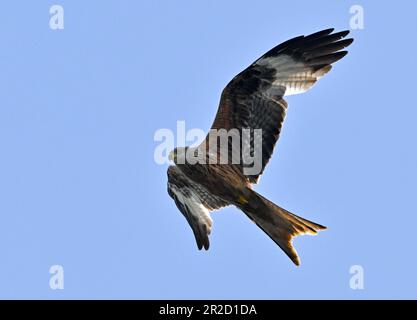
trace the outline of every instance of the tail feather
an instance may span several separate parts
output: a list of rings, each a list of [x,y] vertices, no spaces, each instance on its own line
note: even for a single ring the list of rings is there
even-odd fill
[[[297,267],[300,263],[300,260],[296,251],[292,244],[292,239],[297,236],[305,234],[315,235],[318,231],[326,229],[326,227],[300,217],[278,206],[252,190],[250,190],[250,195],[248,201],[243,205],[239,205],[239,208],[265,232],[287,255]]]

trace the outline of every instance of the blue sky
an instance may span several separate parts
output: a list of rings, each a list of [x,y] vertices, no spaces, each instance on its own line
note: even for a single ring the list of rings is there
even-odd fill
[[[108,298],[171,299],[232,298],[236,299],[345,298],[417,298],[417,205],[415,200],[417,189],[417,107],[415,101],[416,4],[404,1],[381,5],[374,1],[299,1],[62,1],[6,1],[0,5],[0,38],[3,44],[0,53],[0,298]],[[161,128],[175,129],[177,120],[185,120],[187,129],[198,128],[208,130],[215,115],[221,90],[232,77],[273,46],[291,37],[330,27],[349,30],[350,6],[362,4],[365,15],[364,29],[351,31],[355,41],[346,57],[307,94],[288,97],[289,111],[277,149],[256,190],[278,204],[299,215],[325,225],[330,229],[314,237],[299,237],[294,241],[303,264],[297,269],[273,242],[236,209],[227,208],[213,214],[214,224],[209,252],[199,252],[187,223],[166,192],[166,167],[156,164],[153,157],[155,148],[154,133]],[[61,4],[65,11],[64,30],[51,30],[49,8],[54,4]],[[49,267],[62,264],[64,271],[64,290],[50,290]],[[364,269],[364,290],[351,290],[349,268],[358,264]]]

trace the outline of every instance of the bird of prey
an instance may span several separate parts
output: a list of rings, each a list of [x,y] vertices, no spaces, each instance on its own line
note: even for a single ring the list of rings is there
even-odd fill
[[[221,147],[207,148],[209,136],[197,147],[176,147],[168,156],[174,164],[168,167],[168,192],[188,222],[193,232],[199,249],[209,249],[209,236],[212,226],[210,212],[232,204],[242,211],[260,228],[285,252],[295,265],[299,265],[300,261],[291,241],[296,236],[304,234],[315,234],[326,227],[295,215],[273,203],[253,190],[252,185],[257,183],[259,178],[272,155],[274,147],[279,137],[287,109],[287,103],[284,99],[285,96],[306,92],[323,76],[331,70],[332,64],[344,57],[347,53],[344,49],[352,43],[353,39],[345,39],[350,31],[334,32],[333,27],[307,36],[299,36],[284,42],[273,48],[232,79],[222,92],[219,107],[211,130],[222,130],[227,133],[232,130],[241,137],[240,147],[249,147],[249,155],[253,155],[257,144],[261,153],[261,167],[259,172],[244,173],[249,165],[243,160],[243,150],[233,151],[230,135],[227,139],[227,161],[221,164],[216,157],[222,152]],[[262,129],[260,139],[242,135],[245,129],[251,130]],[[198,161],[189,161],[188,154],[197,155]],[[230,156],[237,154],[240,161],[230,161]],[[218,161],[208,161],[214,157]]]

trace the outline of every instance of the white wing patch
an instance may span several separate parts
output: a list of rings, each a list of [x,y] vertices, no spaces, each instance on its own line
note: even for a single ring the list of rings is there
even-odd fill
[[[315,71],[310,67],[299,61],[295,61],[291,56],[285,55],[277,55],[279,56],[262,58],[254,63],[257,65],[272,68],[276,70],[276,76],[272,86],[281,86],[286,88],[285,96],[303,93],[310,89],[318,79],[319,79],[331,69],[331,64],[316,71]]]
[[[191,196],[186,195],[179,189],[175,186],[171,186],[173,192],[180,202],[185,205],[188,209],[188,213],[192,215],[192,216],[197,222],[199,224],[205,225],[206,230],[207,234],[211,233],[212,222],[212,218],[210,216],[210,211],[203,205],[198,196],[192,189],[187,189]]]
[[[210,235],[213,222],[210,216],[210,212],[212,211],[228,205],[228,203],[212,194],[202,186],[190,179],[175,166],[170,166],[168,169],[168,193],[173,200],[174,200],[177,207],[186,219],[194,234],[198,249],[203,249],[208,250],[210,245],[209,236]]]

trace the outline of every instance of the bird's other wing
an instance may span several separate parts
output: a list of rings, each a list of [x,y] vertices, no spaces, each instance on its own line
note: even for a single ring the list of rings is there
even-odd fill
[[[331,70],[331,64],[337,61],[346,55],[348,51],[340,51],[352,43],[354,39],[343,39],[348,35],[349,31],[333,33],[334,29],[328,29],[306,36],[300,36],[287,41],[273,48],[231,80],[222,93],[219,107],[211,129],[224,129],[229,130],[235,128],[240,130],[244,128],[262,129],[262,167],[260,173],[246,176],[250,183],[256,183],[261,175],[273,152],[274,147],[278,139],[287,109],[287,104],[283,97],[287,95],[302,93],[311,88],[317,80]],[[251,134],[249,140],[242,136],[242,151],[246,145],[250,150],[252,156],[254,135]],[[241,160],[241,170],[246,165]]]
[[[207,251],[209,248],[209,235],[211,231],[212,224],[212,220],[209,212],[228,205],[229,204],[211,194],[204,188],[188,178],[175,166],[170,166],[168,169],[168,193],[174,200],[177,206],[188,222],[194,234],[199,251],[204,247]]]

